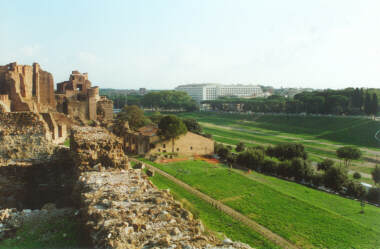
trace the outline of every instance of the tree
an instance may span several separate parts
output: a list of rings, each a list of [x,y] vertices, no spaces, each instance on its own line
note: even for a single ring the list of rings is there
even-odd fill
[[[261,150],[254,149],[250,149],[248,150],[243,152],[238,155],[236,161],[239,165],[255,170],[257,170],[262,163],[264,159],[265,156],[263,151]]]
[[[372,114],[371,101],[372,103],[371,98],[371,97],[369,93],[367,92],[365,96],[364,105],[364,112],[368,115]]]
[[[230,150],[226,147],[222,146],[224,147],[219,148],[217,154],[222,160],[223,160],[227,159],[230,154],[231,154]]]
[[[347,194],[356,198],[361,198],[365,196],[366,192],[365,188],[359,183],[351,180],[350,180],[346,182],[346,194]]]
[[[267,155],[272,157],[276,157],[282,161],[287,160],[289,160],[293,158],[300,158],[307,159],[307,154],[305,150],[303,145],[298,143],[283,143],[285,144],[281,144],[274,146],[276,147],[268,147],[266,151]]]
[[[310,165],[304,160],[300,158],[295,158],[291,160],[290,175],[295,178],[296,181],[300,181],[302,180],[309,181],[314,173],[314,172]]]
[[[371,103],[371,111],[373,115],[377,115],[378,111],[379,111],[378,108],[378,101],[376,93],[373,93]]]
[[[371,173],[373,180],[375,183],[376,184],[380,184],[380,168],[377,164]]]
[[[351,161],[360,159],[360,158],[362,154],[360,150],[358,148],[350,146],[343,146],[345,147],[341,147],[336,150],[336,153],[339,158],[344,160],[344,164],[347,168],[348,167]]]
[[[367,195],[367,200],[371,202],[380,204],[380,188],[370,188]]]
[[[188,131],[199,134],[203,133],[202,132],[202,128],[199,124],[197,120],[193,119],[183,119],[183,121],[186,126]]]
[[[321,162],[318,162],[317,167],[318,170],[321,170],[326,171],[334,165],[334,161],[330,159],[325,159]]]
[[[158,124],[163,116],[160,112],[157,111],[155,112],[149,117],[153,123]]]
[[[324,173],[323,179],[325,186],[337,191],[341,190],[344,184],[348,179],[347,170],[341,167],[333,166]]]
[[[355,179],[360,179],[361,178],[361,174],[358,172],[354,172],[353,177]]]
[[[182,122],[182,120],[177,117],[173,115],[167,115],[169,116],[164,116],[160,121],[158,125],[158,135],[163,138],[166,139],[171,139],[172,141],[172,152],[174,152],[174,140],[181,135],[186,133],[187,131],[186,125]]]
[[[144,111],[137,106],[133,105],[129,106],[127,105],[122,108],[122,110],[118,113],[117,118],[119,122],[120,123],[124,123],[122,122],[128,121],[129,127],[134,130],[135,130],[141,127],[150,123],[149,119],[148,118],[144,116]]]
[[[245,150],[245,144],[243,142],[239,142],[236,147],[236,151],[239,152],[241,152]]]

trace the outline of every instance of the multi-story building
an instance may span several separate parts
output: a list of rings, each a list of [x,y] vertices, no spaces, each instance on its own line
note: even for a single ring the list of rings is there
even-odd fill
[[[254,85],[232,85],[210,84],[189,84],[185,85],[181,85],[175,88],[175,90],[180,91],[184,91],[196,101],[199,103],[206,100],[214,100],[220,97],[224,96],[247,97],[254,97],[261,96],[263,92],[260,86]]]

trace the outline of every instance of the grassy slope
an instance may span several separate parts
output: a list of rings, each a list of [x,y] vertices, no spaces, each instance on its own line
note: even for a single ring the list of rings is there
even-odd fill
[[[239,125],[261,129],[269,131],[271,135],[276,135],[280,133],[287,133],[310,139],[319,139],[341,144],[348,144],[367,147],[379,148],[379,143],[374,139],[374,135],[380,128],[379,122],[366,119],[327,117],[294,116],[290,117],[265,115],[258,117],[248,115],[234,114],[200,113],[184,113],[179,116],[196,118],[199,121],[213,123],[219,125]],[[247,124],[240,122],[242,120],[252,121]]]
[[[230,172],[226,169],[198,161],[190,161],[157,166],[216,199],[220,200],[230,206],[282,236],[305,248],[380,248],[380,209],[367,205],[365,214],[359,214],[360,206],[358,202],[314,190],[301,185],[257,174],[252,175],[262,180],[250,179],[235,172]],[[178,171],[179,167],[183,171]]]
[[[161,175],[157,174],[155,176],[150,178],[155,185],[161,189],[165,189],[169,188],[174,196],[181,201],[186,200],[187,205],[191,205],[190,210],[197,214],[207,228],[219,234],[220,233],[224,234],[233,240],[246,243],[256,248],[279,248],[269,242],[259,234],[235,220],[231,217],[216,209],[206,202],[193,195]]]

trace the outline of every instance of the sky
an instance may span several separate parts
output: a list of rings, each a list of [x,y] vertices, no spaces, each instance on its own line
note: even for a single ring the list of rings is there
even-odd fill
[[[371,87],[380,88],[380,0],[374,0],[237,0],[77,0],[73,1],[33,0],[0,0],[0,66],[16,61],[20,64],[39,63],[43,69],[52,73],[56,83],[67,80],[72,70],[87,72],[92,83],[103,88],[136,89],[143,87],[150,89],[172,89],[180,84],[195,83],[253,84],[270,85],[276,87],[305,87],[320,88]]]

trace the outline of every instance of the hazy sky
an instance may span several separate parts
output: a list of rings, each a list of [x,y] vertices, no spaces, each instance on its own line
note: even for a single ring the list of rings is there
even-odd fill
[[[66,80],[72,70],[87,72],[94,85],[116,88],[135,88],[144,87],[156,89],[173,88],[179,84],[196,82],[247,83],[270,85],[277,87],[345,88],[349,86],[372,87],[380,88],[380,0],[241,0],[119,0],[100,1],[92,0],[60,1],[50,0],[42,1],[0,0],[0,65],[15,61],[22,64],[40,63],[43,69],[52,73],[56,82]]]

